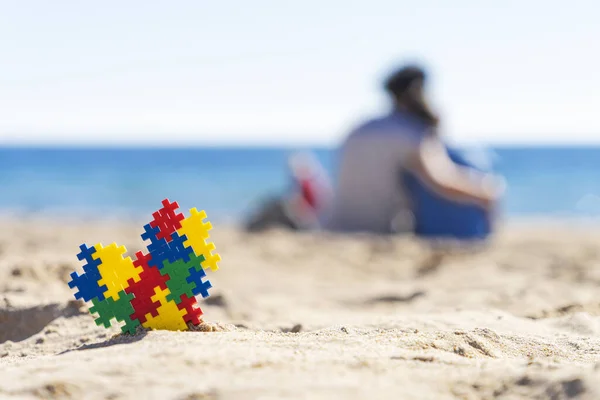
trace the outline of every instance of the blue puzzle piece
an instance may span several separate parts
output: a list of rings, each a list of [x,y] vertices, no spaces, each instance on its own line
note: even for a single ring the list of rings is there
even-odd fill
[[[193,267],[189,269],[190,273],[189,277],[186,279],[188,283],[195,283],[196,287],[192,289],[194,296],[201,294],[203,298],[209,297],[208,289],[212,288],[211,282],[207,280],[204,282],[201,280],[206,277],[206,274],[202,268],[198,269]]]
[[[105,285],[99,286],[98,281],[86,273],[78,275],[76,271],[70,274],[72,280],[68,284],[70,288],[76,287],[79,291],[75,294],[75,298],[78,299],[82,298],[86,302],[96,298],[101,301],[105,298],[103,293],[107,291],[107,286]]]
[[[145,224],[144,228],[145,232],[141,236],[143,240],[150,240],[150,244],[147,245],[147,249],[151,256],[151,258],[147,264],[151,267],[155,267],[159,269],[163,269],[163,262],[171,259],[171,250],[168,243],[165,239],[158,239],[157,235],[160,231],[158,227],[154,228],[149,224]]]
[[[157,234],[161,231],[158,227],[152,228],[150,224],[147,224],[143,226],[145,231],[141,236],[144,241],[149,239],[152,244],[156,243],[160,240],[157,238]],[[163,241],[165,240],[163,239],[159,239]]]
[[[93,259],[93,255],[96,251],[95,246],[89,247],[88,248],[86,244],[82,244],[79,246],[81,251],[77,256],[79,260],[84,260],[84,259],[90,264],[96,263],[97,261],[99,265],[99,260],[95,260]]]
[[[148,250],[152,258],[148,261],[148,266],[158,268],[159,270],[163,268],[163,261],[169,261],[171,257],[171,251],[169,246],[166,242],[160,247],[157,245],[151,249],[152,244],[148,246]]]
[[[190,262],[190,255],[193,254],[193,248],[184,246],[184,242],[187,241],[187,237],[184,235],[180,236],[176,231],[172,235],[172,241],[168,243],[170,250],[170,256],[169,261],[174,262],[181,258],[185,262]]]
[[[99,280],[101,279],[101,275],[98,268],[101,263],[101,259],[94,259],[92,255],[96,252],[95,247],[88,247],[85,243],[79,246],[81,251],[77,256],[79,260],[85,260],[86,263],[83,268],[86,274],[92,279]]]
[[[159,232],[159,228],[153,228],[148,224],[144,226],[145,233],[140,236],[145,240],[150,240],[150,244],[146,245],[149,252],[158,251],[168,244],[164,238],[159,239],[155,236]]]
[[[161,253],[159,252],[169,253],[170,251],[169,245],[164,238],[157,241],[157,242],[149,244],[147,247],[148,252],[152,253],[156,252]]]

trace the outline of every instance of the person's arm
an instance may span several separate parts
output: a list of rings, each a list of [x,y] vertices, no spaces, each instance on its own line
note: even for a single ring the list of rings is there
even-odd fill
[[[423,140],[418,149],[411,158],[408,167],[423,183],[442,196],[455,201],[473,203],[489,208],[496,202],[503,189],[498,179],[491,174],[477,173],[470,169],[457,165],[450,159],[444,146],[437,138],[432,137]]]

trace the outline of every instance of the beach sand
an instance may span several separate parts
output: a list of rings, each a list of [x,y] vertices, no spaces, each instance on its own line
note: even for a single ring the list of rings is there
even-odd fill
[[[410,237],[388,239],[361,235],[345,237],[328,234],[294,234],[280,230],[251,236],[232,228],[216,227],[212,237],[223,259],[220,270],[208,275],[214,287],[210,299],[201,301],[207,332],[143,331],[134,336],[120,335],[118,328],[97,328],[85,304],[75,300],[67,284],[69,272],[82,268],[76,258],[79,243],[116,242],[126,245],[130,255],[142,248],[140,224],[110,221],[55,221],[36,218],[13,220],[3,219],[0,240],[0,398],[139,399],[247,399],[306,398],[433,399],[600,398],[600,230],[561,224],[524,223],[505,227],[493,244],[474,253],[459,250],[441,253]]]

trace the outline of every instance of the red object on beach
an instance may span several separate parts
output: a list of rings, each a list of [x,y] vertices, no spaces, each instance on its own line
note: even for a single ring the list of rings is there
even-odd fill
[[[300,182],[300,185],[302,196],[306,203],[313,208],[317,208],[317,200],[314,186],[312,181],[308,179],[305,179]]]
[[[188,312],[183,317],[184,321],[192,323],[194,325],[198,325],[203,322],[201,318],[203,314],[201,309],[195,296],[190,297],[183,293],[180,298],[181,298],[181,302],[177,306],[180,310],[184,309]]]
[[[129,286],[125,290],[126,293],[136,296],[130,301],[135,311],[131,316],[132,319],[139,319],[140,323],[146,323],[146,314],[150,314],[154,317],[158,316],[158,308],[162,303],[152,301],[152,297],[156,294],[155,290],[158,286],[163,290],[167,290],[167,285],[166,283],[169,278],[168,274],[162,275],[158,268],[149,266],[148,263],[151,259],[151,254],[145,254],[138,250],[134,264],[137,267],[142,267],[143,271],[140,274],[140,280],[137,282],[130,278],[128,282]]]
[[[159,231],[156,236],[158,240],[164,239],[168,242],[170,242],[172,238],[171,236],[176,230],[181,229],[181,221],[186,217],[181,213],[175,214],[179,206],[177,202],[172,203],[167,199],[162,200],[163,207],[157,211],[153,213],[154,220],[150,222],[150,226],[153,228],[159,227]]]

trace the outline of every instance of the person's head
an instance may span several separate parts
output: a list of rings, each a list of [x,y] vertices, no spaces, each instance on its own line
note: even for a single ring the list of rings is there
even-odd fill
[[[424,70],[418,66],[408,65],[397,70],[387,78],[384,85],[385,89],[393,99],[396,107],[409,113],[423,121],[427,124],[436,127],[439,122],[438,116],[431,110],[425,98],[424,91],[424,86],[426,78],[426,74]]]

